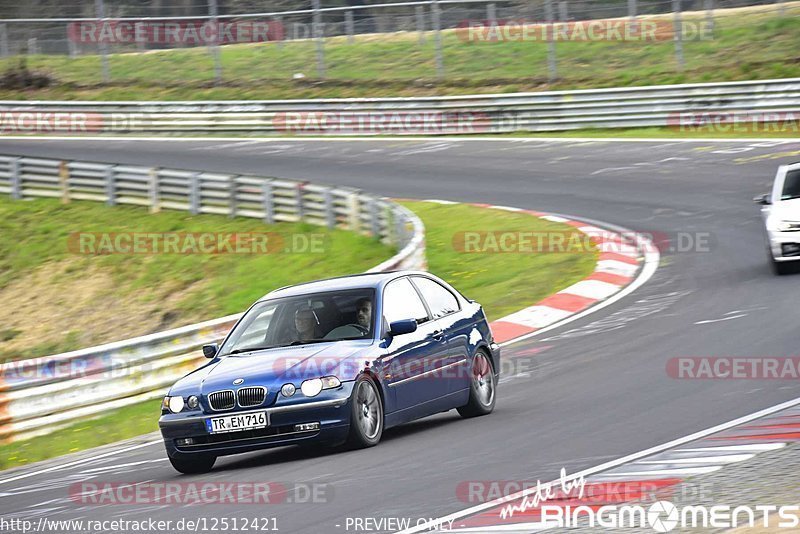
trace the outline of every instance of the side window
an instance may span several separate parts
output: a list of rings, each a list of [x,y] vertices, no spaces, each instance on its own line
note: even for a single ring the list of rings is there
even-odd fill
[[[416,291],[407,278],[403,278],[389,283],[384,290],[383,303],[383,315],[388,324],[398,320],[411,319],[416,319],[419,324],[428,320],[428,315],[423,303]]]
[[[457,311],[460,309],[457,298],[448,290],[438,283],[430,279],[422,277],[413,277],[414,284],[419,288],[429,307],[434,318],[436,319]]]

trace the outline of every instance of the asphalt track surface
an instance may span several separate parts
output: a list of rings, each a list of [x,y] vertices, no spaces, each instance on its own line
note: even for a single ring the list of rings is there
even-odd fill
[[[182,517],[276,517],[279,531],[291,533],[347,532],[347,518],[384,517],[436,518],[472,505],[458,500],[455,488],[465,480],[554,480],[563,466],[572,473],[800,396],[798,381],[710,380],[675,380],[665,372],[668,359],[679,356],[790,356],[798,354],[798,302],[800,298],[800,275],[775,277],[767,265],[758,208],[750,199],[767,190],[778,164],[800,160],[800,142],[642,142],[442,139],[436,140],[308,141],[0,141],[0,153],[69,158],[259,174],[352,186],[394,197],[435,198],[516,206],[595,219],[641,231],[709,236],[708,250],[662,251],[661,266],[647,284],[614,304],[559,329],[504,348],[506,361],[516,356],[525,366],[506,368],[495,413],[488,417],[462,421],[453,411],[387,431],[379,447],[344,453],[285,448],[220,459],[212,474],[192,477],[178,476],[167,463],[160,443],[64,467],[64,460],[31,467],[0,475],[0,516],[34,519],[178,519]],[[317,504],[169,506],[145,505],[82,506],[69,500],[68,485],[89,479],[102,482],[181,481],[264,481],[327,483],[333,487],[330,502]]]

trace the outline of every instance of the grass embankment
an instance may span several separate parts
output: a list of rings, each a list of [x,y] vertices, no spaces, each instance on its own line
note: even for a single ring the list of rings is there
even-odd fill
[[[445,78],[437,81],[435,74],[435,49],[432,34],[422,46],[414,33],[357,36],[355,44],[348,44],[345,38],[329,38],[326,42],[327,79],[315,79],[315,45],[311,41],[223,46],[221,54],[225,82],[215,87],[213,61],[205,48],[194,48],[111,55],[110,61],[112,84],[102,84],[100,57],[39,55],[29,56],[28,67],[51,74],[58,83],[44,90],[0,90],[0,99],[164,100],[305,98],[433,95],[608,87],[793,77],[800,76],[800,6],[796,3],[787,4],[786,15],[780,18],[774,5],[716,11],[713,39],[684,41],[685,69],[677,68],[673,40],[557,42],[558,80],[549,84],[547,74],[547,43],[537,41],[468,42],[453,30],[443,31]],[[703,12],[685,15],[687,32],[696,34]],[[15,66],[19,59],[13,57],[0,61],[0,68]],[[671,14],[650,18],[671,23]],[[292,80],[295,73],[303,73],[307,78]]]
[[[451,282],[465,294],[483,304],[491,320],[524,307],[583,278],[593,270],[597,256],[596,252],[544,254],[461,253],[454,244],[454,236],[465,231],[490,232],[573,232],[572,227],[542,220],[530,215],[461,205],[445,205],[417,202],[405,202],[426,224],[427,253],[429,270]],[[321,272],[322,266],[315,263],[273,274],[265,265],[255,264],[279,258],[259,258],[235,257],[232,262],[218,265],[227,258],[169,258],[163,263],[151,265],[157,257],[115,259],[110,256],[71,260],[82,262],[75,272],[84,277],[87,270],[108,270],[117,281],[119,313],[124,316],[133,296],[142,291],[159,293],[162,284],[171,285],[173,276],[180,276],[190,287],[199,279],[210,277],[209,268],[226,276],[213,277],[202,293],[187,296],[187,302],[203,302],[202,319],[240,310],[279,282],[273,277],[282,276],[292,282],[366,268],[376,263],[383,251],[369,240],[337,231],[330,242],[356,246],[354,251],[338,248],[316,261],[328,262],[333,271]],[[83,218],[92,215],[91,229],[101,228],[105,231],[123,224],[141,231],[176,227],[220,231],[239,223],[250,229],[258,227],[258,223],[205,216],[191,217],[178,213],[163,213],[154,217],[136,209],[121,211],[96,205],[74,204],[66,207],[52,202],[11,202],[0,199],[0,257],[19,274],[25,264],[33,268],[65,260],[66,253],[54,254],[70,231],[85,228]],[[156,430],[160,403],[157,399],[110,412],[99,418],[86,420],[48,435],[0,446],[0,469],[21,465],[113,442]],[[35,315],[38,327],[46,328],[51,316]],[[54,285],[50,295],[58,295],[64,288],[56,289],[61,280],[49,280]],[[14,256],[8,257],[9,245],[15,243],[19,249]],[[214,309],[215,297],[226,304]],[[75,328],[81,326],[81,317],[75,317]],[[290,263],[299,259],[293,256],[282,259]],[[6,272],[6,284],[15,276]],[[11,235],[5,228],[14,223]],[[0,304],[4,301],[0,288]]]

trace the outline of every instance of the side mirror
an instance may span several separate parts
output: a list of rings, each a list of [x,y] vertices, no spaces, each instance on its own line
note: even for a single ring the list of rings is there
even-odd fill
[[[770,194],[764,194],[762,195],[758,195],[752,199],[756,204],[767,205],[771,204],[770,198]]]
[[[395,321],[390,324],[389,333],[393,335],[400,335],[407,334],[417,331],[417,323],[415,319],[407,319]]]
[[[211,359],[215,357],[218,352],[219,348],[218,343],[212,343],[214,344],[203,345],[202,349],[204,357]]]

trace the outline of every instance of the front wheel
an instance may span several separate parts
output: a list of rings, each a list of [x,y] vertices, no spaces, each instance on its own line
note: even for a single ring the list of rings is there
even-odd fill
[[[201,455],[192,455],[177,457],[170,456],[169,459],[174,469],[183,474],[197,474],[206,473],[212,470],[216,460],[216,456],[210,455]]]
[[[384,414],[381,399],[374,381],[363,375],[357,379],[353,391],[351,405],[350,428],[347,444],[353,448],[364,448],[376,445],[381,439],[384,423]]]
[[[458,413],[465,418],[487,415],[493,411],[496,400],[495,392],[497,383],[496,378],[490,358],[483,350],[479,350],[473,359],[471,377],[469,399],[467,404],[457,409]]]

